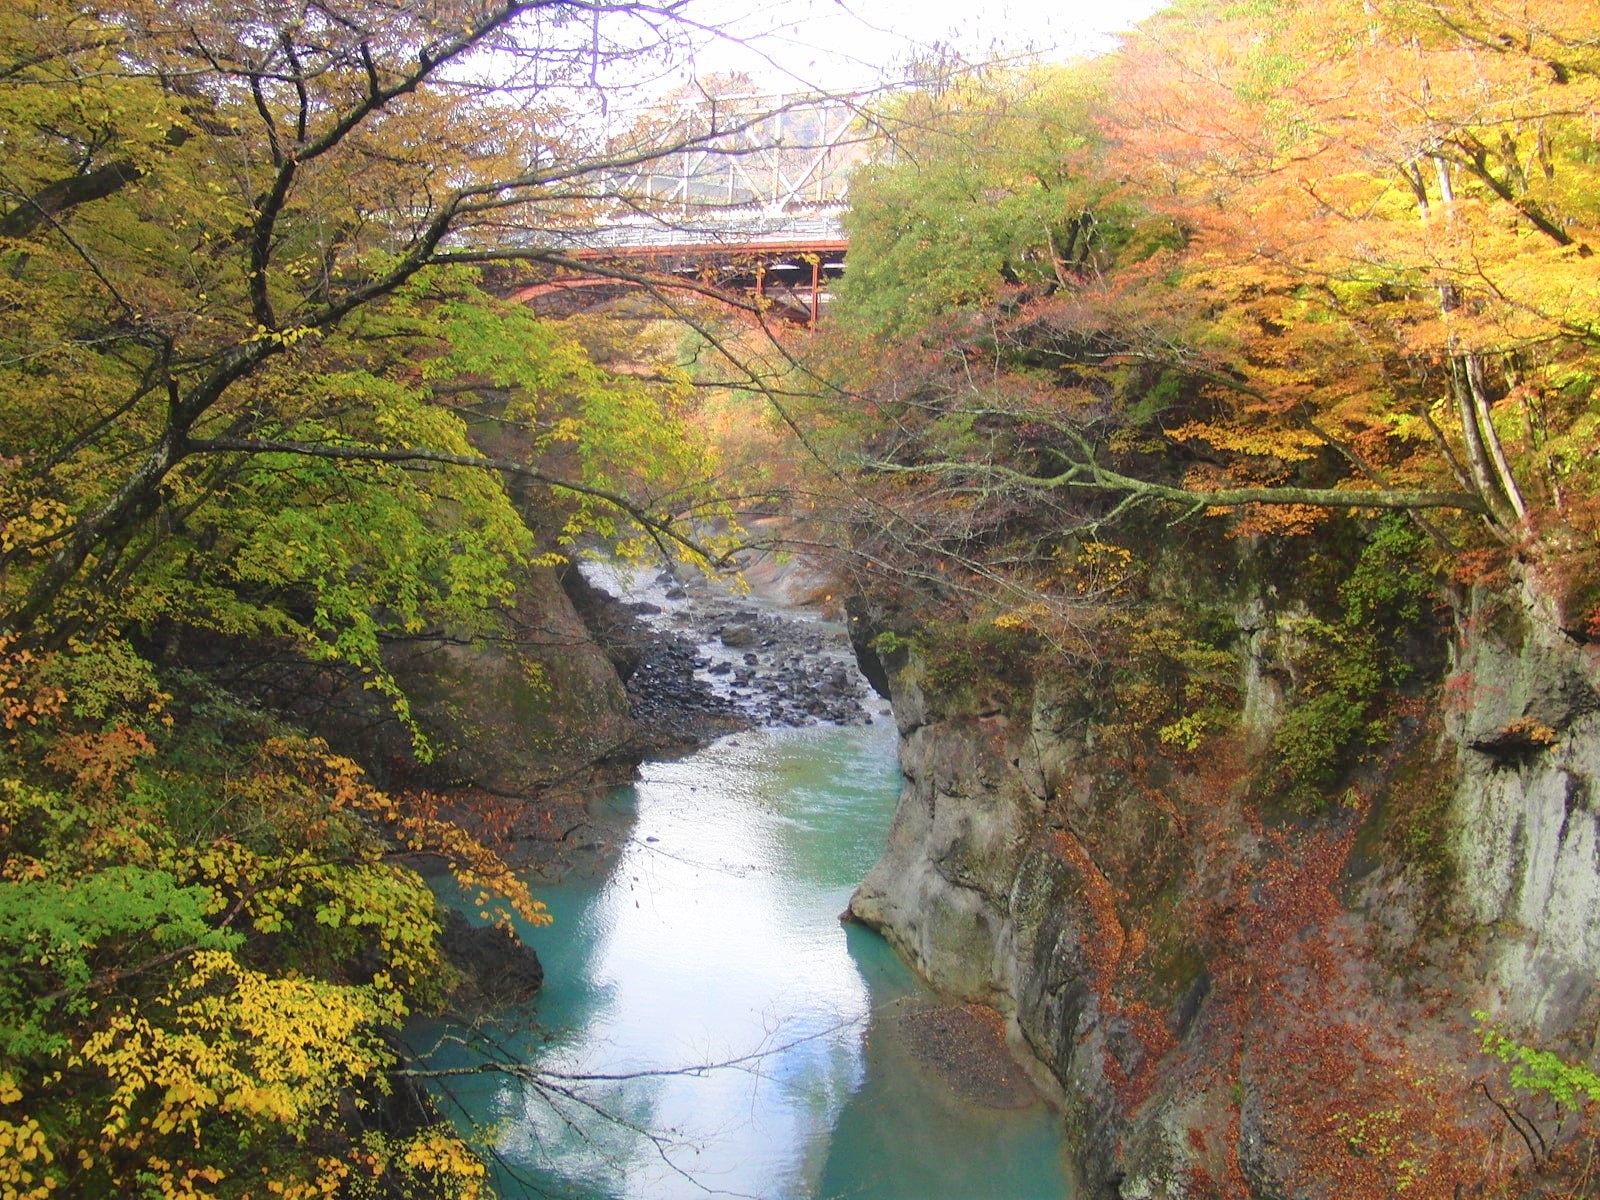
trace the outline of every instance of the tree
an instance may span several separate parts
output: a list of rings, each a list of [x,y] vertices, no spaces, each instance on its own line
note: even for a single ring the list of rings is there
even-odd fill
[[[583,224],[633,167],[740,134],[753,113],[614,138],[588,117],[613,79],[689,37],[676,6],[524,0],[422,2],[123,0],[93,7],[32,0],[0,15],[0,631],[0,1171],[5,1195],[483,1195],[483,1166],[447,1127],[398,1132],[381,1120],[398,1061],[385,1032],[409,1013],[438,1005],[448,983],[433,896],[401,854],[439,855],[486,914],[538,924],[549,918],[503,861],[415,799],[374,790],[351,761],[184,670],[182,638],[201,630],[354,667],[407,712],[381,653],[391,639],[493,635],[518,572],[590,534],[626,547],[643,541],[704,562],[722,550],[691,535],[685,519],[716,510],[713,463],[685,428],[688,383],[678,374],[602,370],[567,333],[495,298],[486,271],[565,262],[551,231]]]
[[[852,207],[847,219],[853,265],[839,286],[842,318],[862,334],[910,337],[954,308],[992,302],[1008,288],[1065,285],[1100,272],[1131,234],[1129,211],[1092,164],[1102,141],[1090,115],[1098,82],[1091,70],[1034,69],[1022,72],[993,68],[966,70],[895,97],[877,117],[894,146],[892,156],[855,174],[851,186]]]
[[[581,122],[550,133],[574,82],[594,79],[613,54],[659,52],[659,44],[624,46],[647,13],[622,4],[578,11],[559,4],[510,0],[487,8],[438,4],[403,13],[359,3],[262,8],[246,20],[204,4],[122,4],[93,17],[50,3],[6,17],[4,122],[10,154],[1,227],[8,262],[4,503],[5,626],[58,645],[127,597],[144,614],[171,599],[136,600],[144,580],[176,554],[171,538],[206,522],[202,537],[242,543],[252,534],[215,528],[239,509],[215,500],[241,494],[284,464],[284,454],[326,461],[293,469],[351,484],[455,497],[461,536],[477,521],[479,587],[528,547],[505,535],[506,512],[470,473],[487,469],[561,490],[587,527],[618,520],[694,554],[672,517],[700,499],[681,490],[706,470],[674,435],[672,386],[614,379],[588,366],[573,344],[522,317],[495,312],[474,274],[486,262],[560,260],[537,244],[539,227],[584,219],[609,171],[726,135],[716,124],[657,142],[585,146]],[[492,416],[521,425],[531,443],[518,458],[494,460],[469,446],[464,422],[486,408],[483,389],[516,387],[513,403]],[[517,86],[494,91],[472,78],[489,52]],[[568,472],[541,469],[537,455],[563,443],[576,448]],[[446,372],[472,372],[476,391],[441,393]],[[441,598],[455,582],[410,583]],[[197,574],[194,542],[180,552]]]
[[[1595,476],[1576,449],[1591,437],[1595,283],[1587,244],[1593,224],[1593,14],[1563,3],[1529,7],[1402,0],[1380,5],[1331,1],[1304,5],[1184,4],[1148,23],[1097,71],[1075,78],[1068,102],[1040,88],[1041,120],[1060,123],[1058,175],[1048,186],[1025,146],[1007,145],[1004,122],[969,97],[918,101],[940,116],[918,125],[961,132],[878,169],[855,194],[857,231],[840,323],[894,336],[890,353],[846,350],[831,378],[851,397],[829,411],[864,442],[853,481],[904,516],[900,540],[953,549],[992,587],[994,560],[1026,567],[1024,593],[1050,570],[1026,542],[1087,536],[1142,508],[1227,516],[1237,533],[1304,530],[1334,512],[1408,512],[1445,548],[1528,548],[1576,629],[1596,612]],[[1099,247],[1081,271],[1026,270],[1055,260],[1061,222],[1091,215]],[[1020,227],[1009,219],[1019,196],[1032,214]],[[894,298],[881,306],[864,281]]]
[[[1211,358],[1216,388],[1242,387],[1233,409],[1254,428],[1311,428],[1367,479],[1452,480],[1497,537],[1511,542],[1573,515],[1570,501],[1593,486],[1560,446],[1573,428],[1574,374],[1587,376],[1595,282],[1586,241],[1593,227],[1593,135],[1584,116],[1596,102],[1592,10],[1562,3],[1517,6],[1449,0],[1407,0],[1369,6],[1332,1],[1305,5],[1189,6],[1133,39],[1118,75],[1122,145],[1153,200],[1195,230],[1196,284],[1206,289],[1227,357]]]

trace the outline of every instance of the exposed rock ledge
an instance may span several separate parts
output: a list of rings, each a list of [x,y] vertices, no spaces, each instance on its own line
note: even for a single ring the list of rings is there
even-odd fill
[[[912,660],[888,664],[906,781],[885,853],[851,900],[851,914],[882,932],[941,992],[1004,1012],[1014,1043],[1029,1050],[1060,1085],[1082,1159],[1084,1200],[1196,1200],[1212,1196],[1342,1200],[1408,1184],[1407,1196],[1474,1195],[1474,1137],[1510,1135],[1473,1078],[1505,1086],[1471,1033],[1476,1008],[1532,1038],[1562,1039],[1574,1057],[1588,1057],[1600,1000],[1600,653],[1565,635],[1536,601],[1478,596],[1439,696],[1456,699],[1447,713],[1421,712],[1404,722],[1385,762],[1364,781],[1371,799],[1306,820],[1261,821],[1238,785],[1261,738],[1219,739],[1205,757],[1165,762],[1159,787],[1132,777],[1095,745],[1088,698],[1075,680],[1037,679],[1029,695],[929,698]],[[1266,617],[1255,604],[1239,609],[1245,712],[1272,710],[1277,698],[1258,694],[1273,672],[1255,657]],[[1407,836],[1437,839],[1433,874],[1394,850]],[[1405,1122],[1378,1137],[1387,1113]]]

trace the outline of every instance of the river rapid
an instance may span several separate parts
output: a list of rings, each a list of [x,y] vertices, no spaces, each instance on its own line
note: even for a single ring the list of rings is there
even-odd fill
[[[439,1093],[446,1109],[495,1153],[500,1195],[652,1200],[727,1195],[783,1200],[859,1197],[865,1200],[1029,1200],[1070,1196],[1059,1119],[1017,1079],[975,1091],[948,1059],[941,1068],[919,1043],[916,1018],[940,1017],[941,1009],[879,937],[837,918],[883,846],[900,786],[893,723],[881,717],[873,724],[762,727],[727,736],[683,758],[643,764],[638,781],[607,801],[629,836],[603,872],[539,888],[556,921],[550,928],[521,931],[543,960],[547,980],[532,1010],[505,1012],[459,1044],[460,1028],[440,1023],[416,1026],[410,1039],[429,1065],[448,1068],[496,1059],[526,1073],[457,1076]]]

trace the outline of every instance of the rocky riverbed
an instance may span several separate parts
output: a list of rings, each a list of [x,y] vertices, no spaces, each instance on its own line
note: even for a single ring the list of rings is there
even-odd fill
[[[785,601],[701,576],[681,578],[668,572],[629,571],[606,563],[587,563],[582,570],[582,582],[568,581],[569,592],[577,594],[580,609],[604,641],[622,651],[612,655],[625,682],[641,738],[656,754],[678,745],[690,749],[726,732],[757,726],[798,726],[820,722],[843,724],[869,722],[888,711],[881,701],[870,705],[845,631],[813,610],[789,607]]]
[[[969,1104],[991,1109],[1018,1109],[1039,1103],[1041,1098],[1007,1043],[1005,1018],[994,1009],[976,1004],[960,1004],[915,998],[897,1000],[881,1018],[878,1026],[887,1036],[900,1038],[912,1058],[931,1075],[930,1086],[943,1086]]]
[[[627,691],[629,735],[609,748],[605,764],[575,765],[570,778],[530,794],[475,785],[453,791],[450,811],[457,820],[499,846],[513,863],[547,879],[598,868],[627,835],[631,819],[608,802],[610,785],[624,780],[640,760],[679,757],[730,733],[763,726],[846,725],[889,719],[888,702],[870,693],[858,672],[846,631],[817,608],[795,603],[782,571],[752,572],[753,588],[698,575],[678,576],[655,568],[631,570],[604,562],[590,562],[566,575],[561,584],[591,638],[603,649]]]

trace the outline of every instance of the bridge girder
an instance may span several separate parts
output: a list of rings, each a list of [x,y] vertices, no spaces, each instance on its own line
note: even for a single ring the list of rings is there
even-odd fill
[[[530,232],[517,239],[594,268],[592,276],[567,272],[524,286],[513,297],[531,303],[553,295],[605,297],[627,287],[689,287],[714,299],[753,298],[763,316],[815,326],[830,297],[830,286],[842,275],[847,244],[842,225],[849,171],[872,155],[879,142],[863,130],[857,108],[835,98],[812,96],[697,97],[648,110],[611,114],[607,142],[626,148],[647,141],[694,145],[641,162],[638,166],[594,173],[583,186],[590,196],[583,224]]]
[[[844,272],[847,241],[838,238],[780,242],[657,246],[576,251],[571,257],[592,263],[602,271],[612,268],[631,277],[600,273],[562,275],[523,286],[507,298],[519,303],[536,303],[543,297],[587,293],[599,300],[625,291],[657,287],[667,290],[693,285],[693,291],[712,299],[722,298],[748,312],[738,299],[754,300],[760,317],[815,328],[831,297],[830,287]]]

